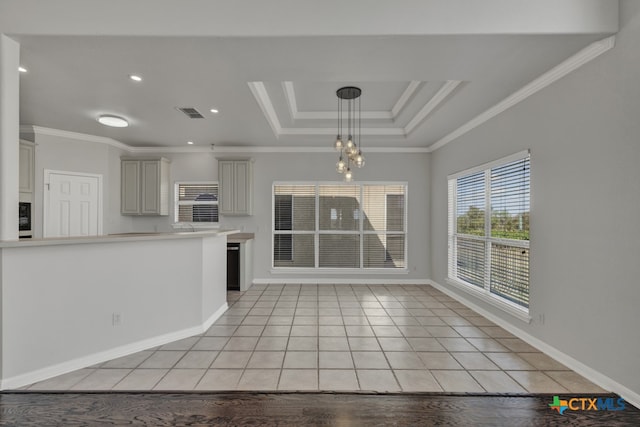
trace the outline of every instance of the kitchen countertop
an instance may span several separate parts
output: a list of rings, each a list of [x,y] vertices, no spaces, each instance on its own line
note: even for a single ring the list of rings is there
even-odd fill
[[[227,236],[227,242],[230,243],[244,243],[248,240],[250,240],[254,239],[255,235],[254,233],[246,233],[239,232],[235,233],[229,234]]]
[[[239,230],[233,229],[219,229],[216,230],[160,233],[162,232],[140,232],[120,233],[104,235],[80,237],[58,238],[32,239],[24,239],[16,241],[0,241],[0,248],[24,247],[45,246],[79,244],[104,243],[110,243],[131,241],[167,240],[172,239],[200,238],[239,234]]]

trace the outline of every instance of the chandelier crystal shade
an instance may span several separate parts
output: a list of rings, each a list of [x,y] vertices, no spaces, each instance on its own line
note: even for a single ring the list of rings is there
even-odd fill
[[[343,175],[345,181],[349,182],[353,180],[353,167],[360,168],[364,166],[365,160],[362,153],[360,137],[361,133],[361,105],[360,103],[361,89],[356,87],[348,86],[337,90],[336,94],[338,98],[338,129],[334,147],[339,154],[338,161],[336,165],[337,172]],[[346,141],[343,140],[343,136],[346,136]]]

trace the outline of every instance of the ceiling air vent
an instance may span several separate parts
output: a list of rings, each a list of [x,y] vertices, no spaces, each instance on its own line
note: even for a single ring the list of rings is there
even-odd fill
[[[178,110],[182,112],[190,118],[193,119],[200,119],[205,117],[198,111],[195,108],[191,107],[176,107]]]

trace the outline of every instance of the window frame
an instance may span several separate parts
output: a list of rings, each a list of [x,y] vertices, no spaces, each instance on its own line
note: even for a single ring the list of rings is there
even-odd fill
[[[530,312],[530,299],[526,307],[496,293],[491,291],[491,248],[495,245],[504,245],[512,247],[527,249],[530,261],[530,232],[528,240],[511,239],[492,236],[491,170],[529,158],[529,217],[531,213],[531,162],[529,149],[469,169],[458,172],[447,177],[447,204],[448,208],[447,217],[447,244],[448,248],[447,261],[447,273],[446,282],[459,288],[492,305],[497,307],[527,323],[531,321]],[[484,172],[484,235],[458,233],[457,198],[457,179]],[[483,242],[484,246],[484,274],[482,286],[465,281],[457,275],[457,245],[458,237]],[[530,269],[527,284],[530,296],[531,283]]]
[[[409,202],[407,181],[370,181],[354,182],[332,181],[274,181],[272,185],[271,198],[272,198],[271,211],[271,273],[331,274],[360,274],[364,272],[392,274],[408,274],[409,270],[408,233],[408,212]],[[375,267],[364,267],[364,239],[366,235],[380,233],[373,230],[365,230],[364,225],[363,201],[364,189],[366,185],[377,186],[402,186],[404,190],[404,209],[403,216],[404,232],[384,230],[384,234],[404,235],[404,267],[395,268]],[[313,230],[275,230],[274,206],[275,202],[275,190],[277,186],[313,186],[315,201],[315,225]],[[359,191],[358,230],[324,230],[320,228],[320,190],[322,186],[358,186]],[[275,266],[274,244],[276,234],[283,234],[282,231],[288,231],[292,234],[309,235],[314,235],[314,267],[297,267]],[[320,235],[336,234],[355,235],[359,236],[360,253],[359,258],[359,267],[320,267]],[[386,199],[385,195],[385,225],[387,212]],[[295,238],[292,244],[292,255]],[[294,203],[292,199],[292,212]]]
[[[293,221],[294,199],[293,195],[288,195],[290,200],[289,203],[290,218],[289,219],[291,228],[285,229],[279,228],[276,230],[276,223],[274,217],[273,226],[273,230],[272,237],[273,243],[271,249],[273,261],[272,266],[276,259],[275,252],[275,244],[276,240],[275,235],[288,236],[284,233],[275,233],[275,231],[289,231],[293,231]],[[278,257],[277,261],[293,261],[294,245],[293,236],[293,232],[290,236],[291,238],[289,242],[288,241],[290,251],[288,258]],[[277,195],[273,194],[273,210],[275,210],[276,198]]]
[[[218,181],[174,181],[174,221],[172,225],[173,229],[185,229],[193,231],[195,228],[204,229],[216,229],[220,227],[220,200],[219,196],[220,186]],[[179,221],[179,206],[182,205],[195,206],[202,205],[218,206],[218,221],[211,221],[205,222],[195,221]],[[214,185],[217,187],[218,195],[218,200],[214,201],[179,201],[179,189],[181,185],[207,186]]]

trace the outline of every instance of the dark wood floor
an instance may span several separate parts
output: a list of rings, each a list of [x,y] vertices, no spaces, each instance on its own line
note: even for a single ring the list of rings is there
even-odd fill
[[[548,407],[554,398],[550,395],[393,394],[335,393],[263,393],[247,392],[213,393],[67,393],[10,392],[0,394],[0,425],[21,426],[119,426],[138,425],[161,426],[257,426],[384,426],[388,425],[407,426],[536,426],[551,425],[608,426],[640,426],[640,410],[628,404],[623,411],[566,411],[562,416]],[[615,395],[598,395],[608,397]]]

